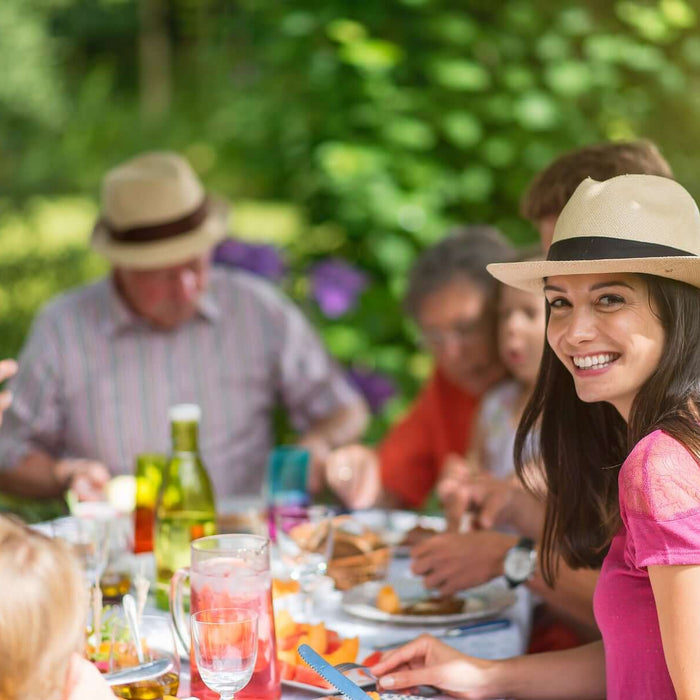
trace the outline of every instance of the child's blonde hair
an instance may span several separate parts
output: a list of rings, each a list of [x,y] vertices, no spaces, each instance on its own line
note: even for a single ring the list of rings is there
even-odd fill
[[[33,698],[52,700],[61,698],[65,688],[70,658],[73,652],[80,651],[84,640],[87,605],[87,593],[79,562],[67,544],[59,540],[53,540],[8,518],[0,516],[0,700],[26,700]]]

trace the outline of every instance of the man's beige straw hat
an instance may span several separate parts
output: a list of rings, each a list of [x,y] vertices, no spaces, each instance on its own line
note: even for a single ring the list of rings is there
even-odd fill
[[[700,214],[693,198],[682,186],[673,180],[651,175],[623,175],[601,182],[588,178],[579,185],[558,218],[551,247],[545,261],[489,264],[486,269],[498,280],[513,287],[529,291],[542,291],[544,278],[557,275],[600,273],[643,273],[675,279],[700,288]]]
[[[150,152],[138,156],[108,172],[104,178],[101,196],[101,215],[93,230],[91,244],[94,249],[115,265],[128,268],[151,269],[176,265],[204,254],[226,235],[226,206],[208,195],[187,160],[175,153],[165,152]]]

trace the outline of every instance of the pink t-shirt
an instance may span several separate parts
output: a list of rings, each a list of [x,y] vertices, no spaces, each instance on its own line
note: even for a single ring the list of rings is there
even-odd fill
[[[674,700],[676,696],[665,662],[655,603],[647,569],[648,565],[700,565],[700,466],[686,449],[668,434],[657,429],[636,445],[621,467],[618,480],[622,526],[613,540],[604,562],[594,598],[595,616],[604,640],[606,667],[607,700]]]

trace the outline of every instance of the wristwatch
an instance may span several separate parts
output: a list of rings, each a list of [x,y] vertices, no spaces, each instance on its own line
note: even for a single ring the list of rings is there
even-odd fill
[[[532,538],[522,537],[515,546],[507,551],[504,561],[504,575],[510,588],[514,588],[528,580],[534,575],[537,564],[537,554],[535,550],[535,542]]]

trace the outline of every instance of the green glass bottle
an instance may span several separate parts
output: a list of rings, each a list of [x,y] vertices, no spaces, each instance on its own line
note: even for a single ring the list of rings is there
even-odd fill
[[[172,451],[165,469],[157,505],[154,536],[154,551],[157,576],[156,601],[159,608],[168,609],[168,591],[171,578],[175,571],[190,564],[190,544],[193,539],[216,534],[216,513],[212,485],[200,455],[198,445],[198,431],[202,411],[196,404],[179,404],[171,407],[169,413],[172,441]]]

